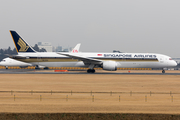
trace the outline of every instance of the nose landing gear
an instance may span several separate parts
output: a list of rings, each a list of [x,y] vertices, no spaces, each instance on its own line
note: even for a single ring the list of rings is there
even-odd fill
[[[162,70],[163,75],[165,72],[165,70]]]

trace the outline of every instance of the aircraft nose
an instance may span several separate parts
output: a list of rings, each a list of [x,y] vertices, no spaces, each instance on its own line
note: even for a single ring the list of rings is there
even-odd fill
[[[173,60],[171,62],[171,66],[173,66],[173,67],[177,66],[177,62]]]
[[[2,61],[0,61],[0,66],[4,66],[4,62]]]

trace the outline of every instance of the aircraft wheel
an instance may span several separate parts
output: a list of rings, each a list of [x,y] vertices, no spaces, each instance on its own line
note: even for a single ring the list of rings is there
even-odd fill
[[[37,70],[39,70],[40,69],[38,65],[36,65],[35,68]]]
[[[90,69],[89,70],[88,68],[87,73],[90,73]]]
[[[6,67],[7,70],[8,68],[8,66],[4,66]]]
[[[95,70],[93,69],[89,69],[88,68],[87,73],[95,73]]]
[[[165,72],[165,70],[162,70],[163,75]]]
[[[46,67],[45,66],[44,70],[48,70],[50,68]]]
[[[94,69],[90,72],[95,73],[95,70]]]

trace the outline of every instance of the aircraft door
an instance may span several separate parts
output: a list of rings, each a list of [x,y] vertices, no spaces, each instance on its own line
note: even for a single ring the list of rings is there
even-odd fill
[[[37,59],[37,61],[38,65],[41,60],[41,58],[40,54],[38,54]]]
[[[168,61],[166,57],[162,56],[160,58],[160,64],[163,64],[163,66],[168,65]]]
[[[162,55],[160,58],[160,63],[164,63],[164,57]]]
[[[12,60],[9,60],[10,65],[12,62]]]

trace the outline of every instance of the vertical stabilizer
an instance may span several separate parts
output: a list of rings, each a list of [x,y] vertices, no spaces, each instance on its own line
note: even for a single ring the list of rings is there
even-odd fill
[[[18,35],[16,31],[14,31],[10,30],[11,35],[15,45],[17,52],[36,52],[29,44]]]
[[[77,44],[71,52],[72,53],[78,53],[81,45],[80,43],[78,44]]]

